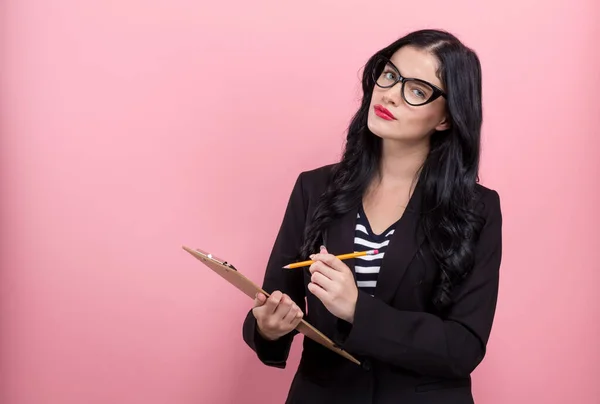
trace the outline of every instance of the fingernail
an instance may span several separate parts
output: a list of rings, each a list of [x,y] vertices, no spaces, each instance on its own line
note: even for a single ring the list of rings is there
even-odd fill
[[[315,254],[312,254],[312,256],[311,254],[309,258],[312,260],[314,260]]]
[[[326,249],[327,248],[323,245],[321,245],[320,248],[322,250]]]

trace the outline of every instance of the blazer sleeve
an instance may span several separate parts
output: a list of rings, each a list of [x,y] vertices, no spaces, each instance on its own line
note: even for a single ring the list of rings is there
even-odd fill
[[[360,291],[356,305],[354,321],[345,334],[343,348],[358,355],[362,355],[425,375],[441,377],[467,377],[483,359],[495,312],[499,285],[499,270],[502,251],[502,218],[499,197],[495,191],[488,190],[483,199],[485,203],[484,214],[486,220],[478,241],[475,254],[475,265],[470,275],[457,290],[454,302],[447,315],[442,318],[430,313],[397,310],[380,300]]]
[[[303,236],[307,209],[303,189],[303,180],[304,174],[299,174],[290,196],[288,202],[281,225],[269,258],[262,286],[266,292],[271,293],[277,290],[290,296],[302,311],[306,313],[305,300],[305,293],[303,277],[303,270],[284,270],[283,266],[296,261],[303,242]],[[275,341],[264,339],[258,332],[257,322],[251,309],[247,314],[243,326],[243,339],[256,353],[259,359],[266,365],[281,368],[285,368],[286,363],[293,338],[298,332],[295,330]]]

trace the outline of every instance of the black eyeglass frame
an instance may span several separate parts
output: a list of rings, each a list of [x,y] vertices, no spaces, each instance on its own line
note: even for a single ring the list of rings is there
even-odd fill
[[[416,78],[407,78],[402,76],[398,68],[386,57],[382,56],[378,56],[375,61],[371,74],[375,84],[376,85],[381,88],[393,88],[398,82],[402,83],[401,90],[401,96],[406,103],[412,106],[422,106],[431,103],[440,97],[447,98],[447,94],[440,88],[424,80]],[[404,93],[405,89],[405,83],[410,81],[422,83],[431,87],[433,92],[429,99],[423,103],[417,104],[412,103],[407,100]],[[381,72],[378,75],[375,67],[378,66],[378,62],[383,62],[384,70],[386,65],[388,65],[392,67],[397,75],[397,79],[392,84],[385,86],[378,84],[378,79]]]

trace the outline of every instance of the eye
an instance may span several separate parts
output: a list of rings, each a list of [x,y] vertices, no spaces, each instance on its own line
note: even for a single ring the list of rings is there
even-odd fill
[[[394,72],[390,70],[385,70],[382,74],[383,76],[386,80],[395,81],[397,77],[396,76],[395,72]]]
[[[432,89],[419,82],[411,80],[407,85],[406,91],[407,90],[410,92],[411,96],[421,100],[425,100],[429,98],[433,91]]]
[[[412,91],[414,95],[420,98],[425,98],[426,96],[424,92],[417,88],[416,88],[412,90]]]

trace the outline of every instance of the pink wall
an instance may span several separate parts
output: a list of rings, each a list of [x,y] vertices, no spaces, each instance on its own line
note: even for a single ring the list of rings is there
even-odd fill
[[[210,403],[281,403],[298,359],[299,345],[295,345],[289,370],[283,372],[262,367],[241,340],[241,322],[250,303],[180,249],[182,244],[206,248],[233,261],[249,276],[259,282],[291,187],[298,171],[334,161],[338,157],[345,127],[356,106],[359,67],[371,53],[407,31],[425,26],[447,27],[479,51],[484,69],[485,123],[483,182],[501,192],[505,219],[505,249],[499,308],[487,358],[475,374],[475,394],[480,403],[598,403],[600,311],[597,295],[599,276],[598,204],[600,85],[598,48],[600,7],[596,0],[541,0],[396,2],[312,1],[286,5],[280,1],[195,2],[180,0],[110,2],[6,0],[2,3],[0,75],[0,221],[0,400],[3,404]]]

